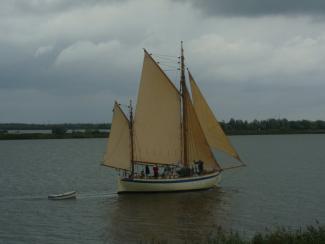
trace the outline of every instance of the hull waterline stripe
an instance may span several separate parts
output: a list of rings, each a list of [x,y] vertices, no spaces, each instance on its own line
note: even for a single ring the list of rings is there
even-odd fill
[[[121,191],[120,191],[116,193],[121,195],[124,194],[155,194],[168,193],[175,194],[173,193],[186,192],[190,192],[205,191],[209,190],[216,187],[217,186],[211,186],[209,187],[197,189],[193,189],[177,190],[172,190],[154,191]]]

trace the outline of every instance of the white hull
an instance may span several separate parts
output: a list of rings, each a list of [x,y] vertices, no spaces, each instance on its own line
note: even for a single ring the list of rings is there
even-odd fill
[[[58,200],[71,199],[75,199],[77,194],[76,191],[70,191],[72,192],[67,192],[62,194],[54,195],[50,195],[49,194],[48,199],[53,200]]]
[[[162,192],[183,191],[198,190],[211,188],[217,185],[220,181],[221,177],[219,172],[213,172],[215,173],[208,174],[201,176],[196,176],[180,178],[168,179],[130,179],[122,178],[118,179],[118,193],[129,192]]]

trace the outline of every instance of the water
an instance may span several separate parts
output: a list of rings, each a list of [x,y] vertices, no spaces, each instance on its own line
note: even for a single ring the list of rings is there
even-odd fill
[[[99,165],[106,146],[106,139],[37,140],[0,141],[0,243],[124,243],[155,239],[176,241],[185,240],[199,240],[213,234],[218,225],[227,230],[234,230],[247,236],[259,231],[280,226],[295,228],[318,222],[325,225],[325,186],[324,182],[325,166],[325,135],[284,135],[280,136],[232,136],[231,140],[248,166],[224,172],[221,187],[206,191],[181,193],[116,195],[116,176],[115,171]],[[79,194],[78,200],[54,201],[46,200],[49,194],[66,192],[64,191],[77,190]]]

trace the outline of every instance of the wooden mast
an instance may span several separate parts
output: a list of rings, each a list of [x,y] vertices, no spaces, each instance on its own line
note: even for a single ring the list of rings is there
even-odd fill
[[[187,142],[187,132],[186,113],[186,106],[184,97],[184,93],[186,89],[185,76],[184,54],[183,45],[183,41],[181,41],[181,48],[180,67],[181,73],[180,82],[182,101],[182,108],[183,112],[182,121],[182,126],[183,132],[182,130],[183,138],[183,165],[186,166],[188,165],[188,161]]]
[[[131,146],[130,144],[131,150],[130,149],[131,158],[131,169],[132,179],[134,176],[134,150],[133,146],[134,148],[133,137],[133,115],[132,100],[130,99],[129,109],[130,113],[129,125],[130,137],[130,142]]]

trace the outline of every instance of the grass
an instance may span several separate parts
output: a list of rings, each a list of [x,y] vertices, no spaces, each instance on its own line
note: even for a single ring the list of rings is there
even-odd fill
[[[310,243],[310,244],[315,243],[325,243],[325,227],[319,226],[308,226],[304,229],[300,229],[291,231],[285,228],[279,228],[272,232],[264,234],[256,234],[253,238],[249,243],[257,244],[260,243],[267,244],[272,243],[276,244],[285,243],[305,244]]]

